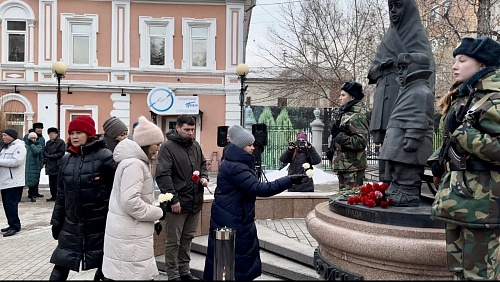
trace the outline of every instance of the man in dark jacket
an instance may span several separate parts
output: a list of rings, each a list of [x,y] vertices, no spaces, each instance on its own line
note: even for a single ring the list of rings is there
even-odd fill
[[[64,156],[66,147],[64,142],[59,136],[59,130],[54,127],[50,127],[47,131],[50,140],[46,142],[45,148],[43,153],[45,160],[45,173],[49,178],[49,184],[51,196],[47,201],[55,201],[56,197],[57,189],[57,181],[60,159]]]
[[[195,120],[192,116],[182,115],[177,118],[175,130],[171,130],[166,133],[167,140],[163,143],[159,152],[156,173],[156,181],[162,193],[172,193],[174,198],[166,205],[167,210],[165,218],[167,227],[165,250],[165,260],[168,279],[174,281],[182,281],[197,280],[190,272],[190,254],[191,242],[195,235],[203,202],[204,187],[208,186],[208,177],[205,158],[198,142],[194,140]]]

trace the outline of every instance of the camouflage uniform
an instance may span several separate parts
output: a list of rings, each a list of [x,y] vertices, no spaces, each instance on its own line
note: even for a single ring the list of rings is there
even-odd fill
[[[497,260],[499,248],[500,222],[500,85],[500,71],[490,67],[478,72],[466,83],[460,87],[460,93],[454,96],[449,110],[443,121],[444,126],[448,124],[448,120],[466,100],[469,96],[468,85],[472,86],[476,90],[469,95],[474,95],[470,109],[475,112],[466,115],[466,119],[451,135],[452,146],[458,153],[466,159],[467,170],[458,170],[452,166],[446,165],[447,170],[441,180],[431,211],[431,218],[446,221],[446,236],[448,268],[460,278],[469,279],[497,279],[499,272],[499,266]],[[489,94],[493,94],[485,100],[480,99]]]
[[[340,191],[351,188],[353,185],[360,186],[363,184],[367,162],[366,149],[369,133],[369,125],[366,105],[361,100],[352,100],[356,101],[351,107],[347,107],[344,111],[341,118],[340,127],[341,131],[332,141],[335,151],[333,166],[333,171],[337,173],[339,180],[339,185]]]

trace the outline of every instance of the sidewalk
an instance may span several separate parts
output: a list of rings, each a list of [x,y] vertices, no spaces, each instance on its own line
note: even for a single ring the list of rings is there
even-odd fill
[[[54,202],[47,202],[44,200],[51,196],[46,184],[41,183],[40,188],[40,192],[46,197],[40,198],[33,204],[27,197],[27,189],[24,189],[22,199],[19,205],[19,214],[22,226],[22,230],[16,235],[9,237],[4,237],[0,236],[0,267],[0,280],[47,280],[50,276],[53,266],[50,262],[51,255],[57,244],[56,240],[52,239],[50,223]],[[318,244],[309,234],[306,227],[304,218],[297,219],[263,220],[256,221],[257,224],[261,224],[270,228],[278,233],[283,234],[300,242],[314,247]],[[79,273],[71,271],[68,280],[93,280],[95,270],[83,271]],[[319,192],[332,192],[337,189],[337,184],[328,183],[330,184],[319,184],[315,186],[315,190]],[[6,227],[7,226],[2,204],[0,200],[0,227]],[[213,192],[216,187],[216,173],[210,173],[210,180],[209,189]],[[159,274],[154,280],[167,280],[166,274]],[[207,188],[204,194],[209,194]]]

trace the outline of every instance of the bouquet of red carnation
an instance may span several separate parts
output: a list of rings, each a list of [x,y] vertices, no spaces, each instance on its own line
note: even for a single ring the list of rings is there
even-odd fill
[[[391,198],[387,198],[385,192],[388,188],[388,185],[385,183],[373,183],[369,182],[358,188],[358,192],[354,195],[350,196],[347,200],[347,204],[354,205],[360,203],[366,206],[371,207],[379,206],[383,208],[387,208],[389,206],[393,204],[393,200]]]
[[[200,172],[196,170],[193,173],[192,177],[192,181],[195,182],[199,182],[200,180]]]

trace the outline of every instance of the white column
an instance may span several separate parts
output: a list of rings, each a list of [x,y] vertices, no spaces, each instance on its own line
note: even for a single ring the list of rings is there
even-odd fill
[[[310,124],[312,132],[312,144],[315,148],[317,152],[321,157],[322,155],[322,138],[324,126],[324,123],[320,120],[319,115],[320,117],[320,111],[317,107],[313,112],[315,117],[315,120]],[[322,163],[321,163],[316,166],[320,168],[322,167]]]

